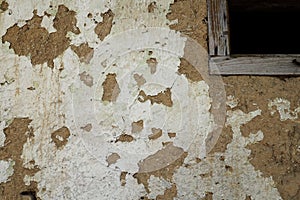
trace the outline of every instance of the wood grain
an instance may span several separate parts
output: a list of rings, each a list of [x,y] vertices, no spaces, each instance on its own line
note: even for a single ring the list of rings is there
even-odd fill
[[[229,47],[229,38],[228,17],[228,11],[227,0],[207,0],[208,8],[208,23],[209,45],[209,54],[212,55],[216,55],[225,56],[230,54]]]
[[[209,68],[210,74],[215,75],[300,75],[300,55],[234,55],[232,56],[223,56],[211,57],[209,61]]]

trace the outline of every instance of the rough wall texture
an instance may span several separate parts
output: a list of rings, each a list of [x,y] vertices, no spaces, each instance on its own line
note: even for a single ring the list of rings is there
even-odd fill
[[[0,199],[113,199],[197,200],[202,199],[272,199],[300,200],[300,107],[299,78],[242,76],[236,77],[209,78],[206,73],[207,66],[206,41],[206,0],[105,0],[13,1],[7,0],[0,3],[0,64]],[[215,128],[223,121],[222,133]],[[198,51],[193,51],[193,46],[202,48]],[[215,145],[208,148],[206,142]],[[225,92],[226,96],[216,96]]]

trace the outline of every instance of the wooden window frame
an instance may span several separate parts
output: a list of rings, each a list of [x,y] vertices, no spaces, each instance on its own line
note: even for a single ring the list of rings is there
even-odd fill
[[[300,54],[247,54],[231,55],[230,52],[229,21],[228,0],[207,0],[208,16],[208,39],[209,61],[209,73],[212,75],[279,75],[300,75]]]

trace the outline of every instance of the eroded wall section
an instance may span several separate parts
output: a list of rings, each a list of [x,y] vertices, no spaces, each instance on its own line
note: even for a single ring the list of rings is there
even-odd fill
[[[213,78],[207,77],[207,17],[205,0],[192,1],[188,0],[98,0],[20,1],[6,0],[0,2],[0,95],[0,199],[20,199],[28,197],[40,199],[114,199],[183,200],[216,199],[276,199],[293,200],[300,199],[300,100],[299,91],[300,79],[296,77],[258,77],[248,76]],[[207,147],[207,143],[214,146]]]

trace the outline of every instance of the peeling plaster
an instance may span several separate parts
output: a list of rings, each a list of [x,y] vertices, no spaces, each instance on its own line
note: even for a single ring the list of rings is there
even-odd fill
[[[111,32],[113,34],[119,33],[123,31],[128,30],[139,28],[152,27],[167,27],[170,22],[166,17],[169,10],[170,4],[174,2],[174,0],[164,0],[156,1],[156,10],[155,14],[153,13],[148,14],[148,8],[149,4],[153,2],[152,0],[139,1],[133,0],[128,0],[124,1],[114,1],[114,7],[113,11],[117,20],[116,20]]]
[[[10,160],[6,161],[2,160],[0,160],[0,183],[7,183],[5,182],[9,181],[9,177],[13,175],[14,171],[13,167],[15,163],[14,161]]]
[[[103,19],[103,21],[98,23],[94,30],[95,32],[98,36],[101,41],[103,41],[108,34],[110,33],[113,23],[114,13],[110,10],[109,10],[106,12],[101,14],[101,16]]]
[[[157,177],[151,176],[149,180],[149,187],[150,193],[149,198],[154,199],[159,195],[163,195],[164,194],[164,190],[172,187],[172,184],[169,182],[163,179]]]
[[[264,137],[264,132],[258,131],[244,138],[239,128],[262,114],[260,109],[247,113],[236,108],[240,101],[228,95],[227,104],[232,110],[228,110],[226,125],[233,131],[233,137],[225,152],[216,153],[207,156],[202,148],[207,135],[213,128],[214,119],[211,115],[212,102],[209,85],[184,58],[186,41],[179,32],[171,31],[168,25],[176,24],[178,20],[169,21],[166,17],[173,0],[147,1],[128,0],[124,1],[89,0],[85,1],[62,0],[56,1],[7,1],[9,5],[8,10],[0,14],[0,36],[5,35],[7,29],[15,24],[19,27],[23,27],[36,9],[36,15],[42,16],[41,27],[51,34],[59,30],[52,22],[61,3],[76,14],[76,23],[72,25],[80,30],[77,34],[69,32],[64,35],[70,41],[63,52],[53,58],[53,69],[47,68],[46,64],[38,63],[33,67],[28,57],[15,55],[8,43],[0,44],[0,58],[3,65],[0,69],[0,90],[1,98],[0,111],[1,131],[16,116],[33,118],[31,125],[33,132],[23,146],[22,158],[24,170],[40,169],[36,174],[23,176],[24,184],[28,186],[33,182],[37,183],[37,196],[41,199],[137,199],[141,197],[156,199],[164,199],[167,194],[179,200],[207,198],[220,199],[281,199],[272,177],[263,177],[261,172],[256,170],[249,161],[250,150],[246,146],[260,142]],[[299,109],[291,110],[289,101],[279,98],[269,102],[270,114],[279,113],[282,120],[297,120]],[[109,74],[116,74],[112,83],[117,83],[117,97],[102,98],[107,90],[103,85]],[[0,160],[0,182],[6,182],[13,173],[12,169],[13,161]],[[165,104],[152,103],[151,99],[167,91],[169,102]],[[164,152],[159,156],[169,158],[160,162],[146,163],[160,153]],[[66,135],[54,134],[60,127],[69,127]],[[82,44],[89,52],[84,55],[77,51]],[[0,131],[0,147],[4,147],[5,135]],[[95,28],[100,24],[100,29],[107,25],[109,29],[95,33]],[[143,90],[147,99],[141,102],[137,99]],[[138,123],[142,119],[143,125],[134,130],[133,123]],[[167,167],[179,158],[179,166]],[[113,13],[105,20],[105,13]],[[138,183],[144,177],[143,184]]]
[[[275,100],[269,101],[268,106],[272,116],[273,115],[277,112],[280,114],[280,119],[281,121],[285,121],[289,119],[292,120],[296,120],[298,117],[298,113],[300,113],[300,107],[296,108],[293,110],[291,110],[291,106],[289,101],[285,99],[280,98],[276,98]]]
[[[89,64],[91,59],[93,58],[94,51],[93,48],[89,47],[87,43],[83,43],[78,46],[72,45],[71,48],[77,55],[79,58],[80,62],[85,62],[83,63]]]
[[[9,42],[10,44],[9,48],[12,48],[17,55],[22,56],[26,56],[30,57],[32,65],[34,65],[47,63],[49,67],[53,68],[54,66],[53,60],[67,49],[69,45],[69,39],[65,37],[69,31],[75,34],[80,34],[80,30],[75,26],[77,21],[75,17],[75,12],[69,9],[63,5],[59,5],[58,10],[53,21],[53,27],[58,31],[50,33],[45,29],[41,27],[41,23],[44,16],[40,16],[37,14],[37,10],[33,10],[33,16],[30,20],[26,20],[26,24],[20,27],[16,24],[7,29],[6,33],[2,38],[2,42]]]
[[[3,130],[5,127],[5,122],[1,122],[0,125],[0,131],[1,129],[0,134],[0,148],[3,147],[4,147],[6,138],[4,133]]]
[[[51,138],[53,142],[54,142],[57,147],[57,148],[61,148],[67,144],[68,140],[68,139],[70,136],[70,132],[68,128],[64,126],[65,127],[62,127],[56,130],[52,133],[51,134]]]
[[[232,109],[236,107],[237,107],[237,106],[239,102],[240,101],[233,96],[231,95],[227,97],[227,99],[226,104]]]
[[[215,155],[204,160],[199,163],[191,162],[186,162],[187,166],[179,168],[174,178],[176,182],[181,182],[177,185],[178,191],[178,195],[175,199],[181,200],[184,199],[195,200],[206,197],[206,192],[211,192],[213,199],[245,199],[247,194],[254,199],[282,199],[279,194],[271,177],[269,178],[264,178],[261,172],[255,170],[255,169],[250,163],[248,159],[251,151],[245,148],[249,144],[261,141],[263,138],[263,133],[260,131],[247,137],[242,136],[240,129],[240,125],[247,123],[260,114],[260,109],[249,113],[244,113],[240,110],[228,111],[227,124],[231,126],[234,133],[232,142],[227,145],[227,150],[223,153],[215,153]],[[204,174],[206,173],[210,175],[201,177],[200,173]],[[229,165],[232,169],[228,171]],[[235,188],[233,193],[231,188]],[[192,158],[188,158],[185,160],[189,160]],[[198,188],[195,192],[194,188]]]

